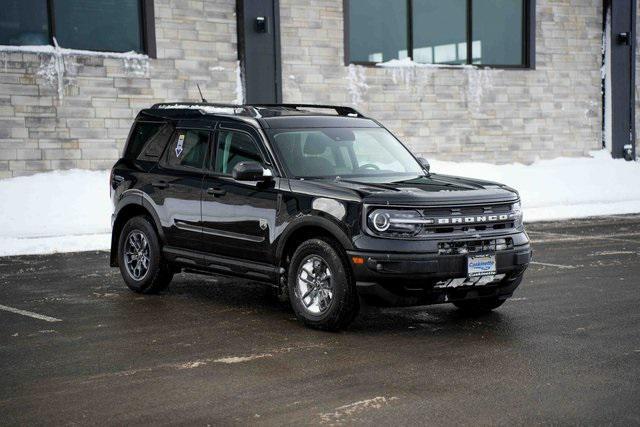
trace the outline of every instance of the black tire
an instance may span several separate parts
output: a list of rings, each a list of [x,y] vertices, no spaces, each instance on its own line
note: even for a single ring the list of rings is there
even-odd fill
[[[344,328],[354,320],[359,310],[359,301],[352,275],[343,255],[335,249],[340,244],[327,239],[315,238],[303,242],[296,250],[292,256],[288,271],[287,283],[290,303],[298,319],[307,326],[312,328],[330,331],[336,331]],[[310,259],[319,258],[326,263],[330,273],[330,278],[327,283],[330,283],[332,298],[325,311],[320,313],[311,313],[305,306],[298,289],[298,280],[301,269]]]
[[[124,280],[127,285],[132,291],[145,294],[153,294],[158,293],[166,289],[170,283],[173,277],[173,272],[169,264],[162,259],[161,250],[161,246],[155,229],[148,219],[143,216],[137,216],[128,220],[123,227],[119,236],[118,249],[118,264]],[[125,258],[125,245],[130,237],[143,235],[148,244],[147,263],[146,273],[136,278],[131,267],[127,268],[127,261]]]
[[[507,299],[489,298],[485,299],[479,299],[463,301],[453,302],[455,306],[466,314],[475,315],[484,314],[489,312],[501,306]]]

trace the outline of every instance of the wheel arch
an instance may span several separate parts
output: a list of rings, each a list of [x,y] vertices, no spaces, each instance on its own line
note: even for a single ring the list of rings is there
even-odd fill
[[[284,267],[288,258],[303,241],[316,237],[326,237],[336,241],[341,245],[344,251],[354,248],[347,234],[341,227],[327,219],[320,217],[305,217],[289,225],[286,230],[282,234],[276,249],[276,260],[281,267]]]
[[[165,242],[163,231],[158,216],[145,200],[137,196],[133,196],[123,199],[123,202],[116,212],[112,227],[112,231],[110,251],[110,266],[114,267],[118,266],[117,260],[118,242],[121,230],[126,222],[131,218],[137,216],[145,216],[149,218],[157,233],[161,243]]]

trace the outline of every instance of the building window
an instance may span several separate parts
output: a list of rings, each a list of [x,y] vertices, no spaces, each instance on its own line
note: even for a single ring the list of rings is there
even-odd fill
[[[481,66],[512,68],[532,68],[534,64],[534,34],[535,0],[345,0],[345,62],[368,65],[391,60],[409,58],[418,63],[452,65],[471,64]]]
[[[348,2],[350,22],[349,43],[352,62],[380,62],[407,57],[408,36],[407,25],[407,0],[352,0]]]
[[[0,16],[0,45],[54,45],[56,41],[60,47],[72,49],[115,52],[126,52],[131,51],[148,54],[155,58],[155,45],[153,0],[3,0],[3,12]]]

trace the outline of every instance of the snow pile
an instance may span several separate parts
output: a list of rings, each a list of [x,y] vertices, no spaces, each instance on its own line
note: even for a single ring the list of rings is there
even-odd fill
[[[38,175],[0,180],[0,198],[2,205],[0,212],[0,255],[35,254],[89,250],[108,250],[110,246],[110,216],[112,208],[109,196],[108,171],[71,170],[43,173]],[[599,215],[631,213],[640,213],[640,163],[612,159],[607,151],[597,151],[587,158],[563,158],[539,161],[531,165],[516,164],[498,165],[483,163],[457,162],[430,160],[433,173],[457,175],[500,182],[511,186],[520,192],[526,221],[575,218]]]
[[[57,252],[68,252],[88,250],[110,249],[110,215],[112,210],[109,193],[109,171],[97,171],[73,170],[49,172],[26,177],[22,177],[0,180],[0,199],[2,206],[0,213],[0,255],[37,254]]]
[[[529,165],[518,164],[498,165],[466,162],[430,161],[432,172],[470,177],[503,183],[517,189],[520,193],[524,211],[525,222],[574,218],[613,214],[636,213],[640,212],[640,163],[611,158],[609,151],[603,150],[591,152],[591,157],[581,158],[558,158],[551,160],[541,160]]]
[[[149,59],[148,55],[138,53],[133,51],[125,52],[115,52],[95,51],[76,49],[63,48],[58,46],[56,41],[55,46],[49,45],[30,45],[22,46],[0,45],[0,52],[19,53],[34,53],[57,54],[69,56],[95,56],[109,58],[132,59],[147,60]]]

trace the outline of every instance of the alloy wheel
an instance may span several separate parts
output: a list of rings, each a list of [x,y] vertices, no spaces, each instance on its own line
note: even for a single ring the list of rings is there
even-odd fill
[[[134,280],[142,280],[147,274],[149,270],[150,258],[150,252],[149,243],[144,233],[138,230],[132,230],[128,235],[125,244],[124,260],[127,272]]]
[[[310,255],[301,262],[297,273],[296,296],[298,298],[305,310],[314,315],[320,315],[325,313],[330,307],[333,300],[334,291],[332,273],[326,261],[321,257],[317,255]]]

